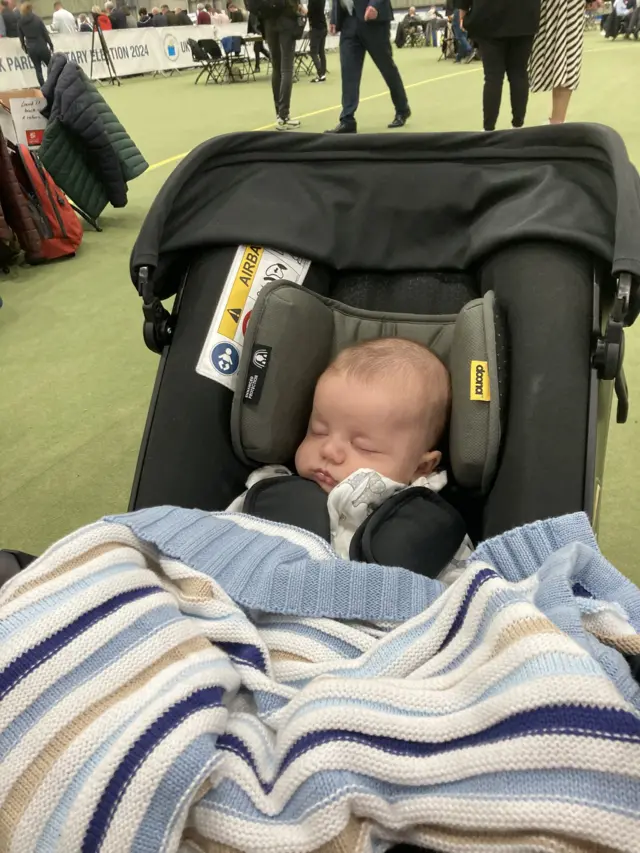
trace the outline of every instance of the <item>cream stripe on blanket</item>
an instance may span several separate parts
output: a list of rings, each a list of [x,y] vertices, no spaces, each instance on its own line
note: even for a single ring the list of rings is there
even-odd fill
[[[288,853],[384,850],[400,840],[448,851],[640,851],[640,691],[621,653],[640,654],[640,593],[600,556],[584,516],[573,516],[524,528],[488,542],[451,588],[404,571],[339,561],[320,540],[284,527],[165,507],[102,521],[66,538],[0,590],[0,852],[5,853],[155,853],[161,851]]]

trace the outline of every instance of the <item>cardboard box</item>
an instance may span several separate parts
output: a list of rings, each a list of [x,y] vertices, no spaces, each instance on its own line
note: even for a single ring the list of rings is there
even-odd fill
[[[5,136],[15,144],[23,144],[31,148],[40,147],[47,121],[39,111],[45,106],[46,102],[39,89],[33,88],[0,92],[0,126]]]

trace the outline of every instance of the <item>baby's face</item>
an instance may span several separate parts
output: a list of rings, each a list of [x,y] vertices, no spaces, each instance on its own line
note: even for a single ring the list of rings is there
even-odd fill
[[[426,448],[425,404],[411,381],[402,383],[390,378],[367,383],[331,369],[321,377],[316,387],[313,409],[306,436],[296,452],[295,464],[298,474],[317,483],[328,493],[340,482],[360,468],[369,468],[397,482],[408,484],[418,477],[430,474],[440,461],[440,453]]]

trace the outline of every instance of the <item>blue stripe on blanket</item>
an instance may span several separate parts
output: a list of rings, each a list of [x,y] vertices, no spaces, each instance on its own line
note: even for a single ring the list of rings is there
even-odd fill
[[[532,802],[537,800],[570,803],[594,807],[609,812],[637,818],[637,786],[631,783],[624,785],[615,773],[581,771],[579,787],[567,790],[567,778],[565,770],[540,770],[531,768],[520,771],[485,773],[458,780],[424,785],[404,785],[345,770],[322,770],[299,785],[278,814],[278,823],[293,826],[327,808],[330,797],[318,797],[318,790],[337,792],[336,797],[362,794],[376,796],[390,804],[433,796],[435,809],[439,798],[459,798],[463,803],[474,802],[479,809],[482,801],[492,802],[496,800]],[[255,806],[251,798],[242,787],[226,777],[212,790],[207,793],[195,808],[196,813],[201,810],[216,821],[228,814],[255,825],[272,823],[273,818]]]
[[[96,586],[105,580],[113,580],[121,575],[140,571],[140,566],[130,563],[123,563],[110,566],[70,583],[63,588],[47,594],[45,589],[42,597],[10,615],[0,620],[0,642],[9,639],[18,631],[22,629],[28,630],[34,621],[54,610],[59,609],[85,591]]]
[[[301,737],[287,752],[281,762],[278,773],[282,773],[301,755],[322,745],[341,741],[357,743],[367,747],[400,756],[423,758],[510,739],[546,735],[562,735],[586,737],[599,737],[612,741],[640,743],[640,720],[632,714],[622,710],[603,708],[592,708],[576,705],[565,704],[557,706],[544,706],[514,714],[495,724],[475,733],[446,741],[412,741],[386,736],[380,736],[349,730],[336,729],[313,731]],[[228,750],[241,757],[252,770],[264,792],[268,793],[274,788],[274,783],[260,778],[255,761],[248,747],[240,737],[226,733],[218,739],[219,748]]]
[[[296,528],[265,524],[265,531],[247,530],[233,520],[233,516],[171,507],[157,507],[105,518],[107,522],[125,525],[143,541],[153,544],[165,554],[182,561],[216,581],[235,602],[248,609],[301,616],[377,620],[400,622],[420,613],[438,598],[444,588],[441,583],[398,568],[352,562],[338,558],[328,549],[326,557],[318,560],[316,538],[309,535],[309,548],[301,546],[301,532]],[[296,543],[284,537],[287,532],[296,534]]]
[[[240,663],[249,665],[262,672],[266,672],[267,665],[260,649],[254,645],[229,641],[218,641],[214,643],[232,658]]]
[[[425,757],[512,738],[545,735],[593,736],[623,742],[640,742],[640,720],[630,713],[616,709],[594,708],[566,704],[559,706],[544,706],[515,714],[479,732],[442,742],[411,741],[347,730],[337,730],[313,731],[299,739],[286,754],[281,764],[281,773],[302,754],[323,744],[338,741],[351,741],[394,754],[418,757]]]
[[[124,591],[83,613],[76,619],[33,647],[28,649],[6,667],[0,674],[0,701],[24,678],[87,630],[122,607],[141,598],[164,591],[160,586],[152,586]]]
[[[161,688],[147,695],[145,704],[141,705],[99,743],[95,745],[95,750],[77,770],[69,780],[62,796],[45,824],[34,849],[38,851],[54,851],[61,832],[70,812],[77,804],[77,798],[84,789],[87,781],[114,744],[141,714],[145,713],[147,706],[151,705],[174,689],[174,681],[163,683]],[[229,662],[221,658],[202,661],[185,667],[181,672],[181,676],[186,682],[193,676],[197,676],[204,671],[229,668]]]
[[[223,759],[223,754],[217,749],[216,736],[210,733],[203,733],[190,742],[172,762],[159,782],[147,807],[131,845],[131,851],[138,853],[155,853],[167,849],[168,837],[175,823],[185,817],[183,813],[189,806],[190,795],[212,771],[214,765]]]
[[[462,626],[470,605],[478,589],[488,580],[492,578],[497,578],[500,576],[492,569],[486,568],[477,572],[473,578],[473,580],[466,591],[464,599],[449,630],[438,651],[442,651],[453,639],[457,634]]]
[[[97,649],[45,689],[0,733],[0,755],[6,757],[27,733],[34,726],[57,704],[73,691],[119,660],[140,645],[148,642],[152,637],[172,623],[182,621],[184,617],[173,604],[163,604],[140,616],[124,629]]]
[[[552,671],[557,676],[568,676],[591,677],[601,680],[603,676],[601,667],[588,655],[573,655],[550,652],[536,654],[534,659],[525,661],[519,666],[494,680],[489,687],[476,693],[465,695],[463,700],[451,701],[442,705],[437,709],[433,706],[410,707],[404,704],[398,696],[394,703],[370,701],[359,696],[324,699],[323,698],[307,702],[287,718],[289,723],[316,711],[334,707],[372,710],[387,714],[391,717],[408,718],[412,717],[420,719],[446,717],[525,684],[537,683],[542,690],[544,681]],[[288,700],[283,699],[281,705],[286,705]]]
[[[104,840],[107,830],[120,801],[139,767],[162,740],[193,714],[205,709],[221,705],[224,692],[223,687],[203,687],[184,699],[177,702],[165,711],[131,746],[112,776],[102,794],[89,823],[82,845],[82,853],[97,853]]]
[[[260,624],[259,629],[268,646],[271,631],[284,631],[288,634],[294,633],[317,642],[328,649],[336,652],[346,659],[353,659],[358,657],[363,653],[361,649],[350,643],[343,638],[334,636],[330,633],[306,624],[285,620],[270,622],[266,625]]]

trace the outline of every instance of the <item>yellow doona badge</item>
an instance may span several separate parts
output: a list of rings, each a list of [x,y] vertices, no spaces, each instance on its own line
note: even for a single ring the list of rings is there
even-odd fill
[[[491,401],[489,374],[487,361],[472,360],[470,370],[470,401]]]

